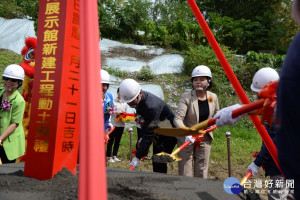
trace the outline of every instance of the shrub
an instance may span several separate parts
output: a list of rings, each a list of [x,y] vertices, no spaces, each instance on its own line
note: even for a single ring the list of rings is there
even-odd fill
[[[110,74],[115,76],[118,77],[127,77],[128,75],[129,74],[125,71],[123,71],[119,68],[116,68],[108,67],[106,68],[102,68],[105,70]]]
[[[137,78],[144,81],[148,81],[154,78],[154,75],[151,71],[150,67],[147,65],[148,66],[143,66],[139,73],[138,72]]]
[[[274,68],[278,73],[283,63],[285,56],[283,55],[275,55],[267,53],[258,53],[251,51],[249,51],[245,56],[245,61],[238,66],[235,71],[240,82],[244,89],[249,88],[252,82],[253,77],[258,70],[265,67],[269,67]]]

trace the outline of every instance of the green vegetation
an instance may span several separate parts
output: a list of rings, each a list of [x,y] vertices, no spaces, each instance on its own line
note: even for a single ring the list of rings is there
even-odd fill
[[[13,52],[8,50],[0,49],[0,71],[1,75],[7,65],[12,64],[18,64],[22,62],[23,62],[22,56],[17,54]],[[1,80],[0,87],[1,88],[3,84]],[[1,79],[2,81],[2,78]]]
[[[143,66],[139,73],[138,74],[137,78],[140,80],[147,81],[148,81],[154,78],[154,74],[151,72],[150,67],[151,66]]]
[[[0,70],[2,73],[4,69],[7,65],[12,64],[18,64],[22,62],[23,62],[23,60],[22,56],[13,52],[8,50],[0,49]]]

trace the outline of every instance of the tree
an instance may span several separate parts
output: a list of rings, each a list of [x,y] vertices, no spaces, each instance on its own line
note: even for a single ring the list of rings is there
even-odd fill
[[[31,20],[35,21],[35,30],[37,26],[38,15],[39,7],[39,0],[25,0],[27,1],[21,0],[1,0],[0,7],[0,16],[1,16],[7,19],[20,18],[28,18]]]
[[[231,47],[238,50],[238,53],[245,53],[250,50],[259,51],[268,51],[280,53],[285,52],[292,35],[297,34],[293,26],[286,26],[291,23],[289,18],[292,0],[268,0],[264,1],[256,0],[204,0],[202,1],[197,1],[201,11],[207,13],[206,17],[209,22],[210,27],[216,30],[216,36],[218,40]]]
[[[150,6],[150,2],[143,0],[130,0],[126,1],[120,0],[113,1],[99,1],[99,16],[100,30],[103,37],[108,37],[114,39],[126,39],[130,38],[133,40],[138,39],[138,32],[144,24],[144,22],[148,20]]]

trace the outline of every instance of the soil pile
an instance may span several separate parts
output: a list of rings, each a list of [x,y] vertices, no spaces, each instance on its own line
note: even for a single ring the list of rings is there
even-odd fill
[[[218,199],[227,200],[241,199],[236,195],[231,195],[226,193],[223,188],[223,181],[206,180],[197,178],[187,177],[157,173],[132,171],[123,169],[111,168],[107,168],[107,179],[108,199],[113,200],[172,200],[195,199],[215,200]],[[0,165],[0,200],[17,200],[22,199],[41,200],[74,200],[78,199],[78,174],[75,176],[65,168],[58,172],[51,180],[40,181],[36,179],[23,176],[24,163],[17,163],[13,164]]]

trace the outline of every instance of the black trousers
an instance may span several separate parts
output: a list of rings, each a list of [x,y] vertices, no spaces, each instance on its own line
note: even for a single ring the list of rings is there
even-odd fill
[[[172,137],[161,135],[155,134],[155,136],[153,142],[153,155],[157,154],[158,153],[165,152],[171,154],[174,148],[177,143],[177,141],[176,137]],[[167,163],[160,163],[152,162],[153,168],[153,172],[166,173],[167,173]]]
[[[111,155],[116,156],[118,152],[120,143],[124,129],[124,127],[115,127],[114,131],[109,135],[109,139],[110,138],[108,142],[107,147],[106,155],[107,157],[111,157]],[[112,148],[113,150],[113,155],[112,152]]]
[[[16,161],[16,159],[12,160],[8,160],[8,159],[4,150],[3,146],[0,146],[0,156],[2,164],[11,163],[15,163]]]
[[[138,143],[139,141],[142,137],[142,132],[140,128],[137,128],[137,136],[136,149],[138,149],[138,145],[140,145]]]

